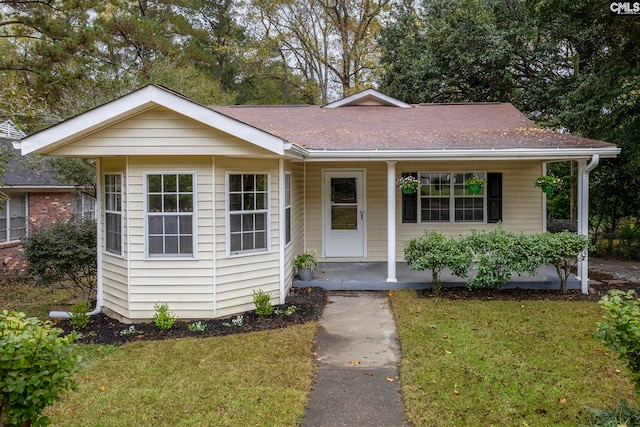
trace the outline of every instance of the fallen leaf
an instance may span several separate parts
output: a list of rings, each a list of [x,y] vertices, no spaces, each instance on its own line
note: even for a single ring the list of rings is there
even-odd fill
[[[454,390],[453,392],[455,395],[459,395],[460,394],[458,390]]]
[[[351,363],[349,364],[354,365],[359,365],[361,362],[358,360],[353,360],[349,362]]]
[[[448,339],[448,335],[443,335],[442,338],[444,339]]]
[[[364,374],[367,376],[373,376],[373,372],[369,371],[365,371]]]
[[[392,382],[395,380],[392,378],[388,377],[386,378],[388,382]]]
[[[91,380],[90,376],[85,376],[84,380],[86,381],[90,381]]]
[[[445,353],[448,354],[452,354],[452,352],[447,350],[445,350]]]
[[[566,404],[567,400],[567,399],[563,397],[564,398],[560,398],[559,401],[560,404]]]
[[[99,390],[102,392],[106,391],[106,387],[105,386],[101,386],[100,385]]]
[[[436,329],[436,325],[430,325],[430,328],[435,329]]]

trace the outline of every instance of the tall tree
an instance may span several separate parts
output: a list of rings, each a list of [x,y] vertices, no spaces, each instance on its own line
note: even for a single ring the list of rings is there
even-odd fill
[[[280,51],[286,63],[294,64],[295,69],[307,81],[316,82],[320,90],[318,102],[326,103],[334,91],[339,96],[347,95],[373,83],[373,74],[377,68],[378,53],[376,39],[380,26],[380,20],[392,0],[311,0],[307,1],[271,0],[253,0],[252,4],[255,8],[255,13],[251,16],[262,26],[259,30],[259,37]]]

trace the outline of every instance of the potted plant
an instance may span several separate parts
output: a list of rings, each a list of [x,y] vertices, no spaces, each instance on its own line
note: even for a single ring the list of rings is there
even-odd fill
[[[302,281],[309,281],[312,279],[313,273],[318,267],[318,263],[313,254],[307,253],[297,255],[294,261],[294,264],[298,271],[298,275]]]
[[[547,194],[551,194],[555,191],[561,189],[563,183],[561,179],[553,176],[542,176],[537,178],[534,185],[541,188],[543,192]]]
[[[409,175],[401,177],[396,180],[396,186],[402,190],[403,194],[414,194],[420,185],[420,181],[416,178]]]
[[[470,178],[465,181],[465,185],[470,193],[472,194],[476,194],[480,193],[486,182],[487,181],[483,178],[477,177],[475,174],[474,176]]]

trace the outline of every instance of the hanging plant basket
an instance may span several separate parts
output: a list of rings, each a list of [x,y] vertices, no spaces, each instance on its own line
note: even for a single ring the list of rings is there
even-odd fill
[[[415,194],[416,190],[413,188],[402,188],[402,193],[408,195],[410,195]]]
[[[541,188],[544,193],[549,195],[554,193],[557,190],[561,190],[563,184],[562,180],[553,176],[543,176],[536,179],[534,186]]]
[[[469,193],[474,194],[479,194],[482,188],[482,186],[477,184],[472,184],[474,185],[469,185],[468,188]]]
[[[414,194],[417,190],[420,185],[420,181],[412,176],[409,175],[398,178],[396,181],[396,186],[402,190],[403,194]]]
[[[480,193],[486,182],[484,178],[480,178],[476,176],[471,177],[465,181],[465,186],[467,187],[467,191],[471,194],[475,195]]]

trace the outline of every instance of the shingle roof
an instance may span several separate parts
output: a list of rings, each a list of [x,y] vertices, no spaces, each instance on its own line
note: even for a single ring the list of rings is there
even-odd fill
[[[210,107],[214,110],[277,136],[289,142],[314,150],[386,150],[497,149],[523,148],[530,149],[585,148],[608,148],[616,146],[608,143],[541,129],[509,103],[469,103],[465,104],[428,104],[414,105],[412,109],[387,106],[349,106],[334,108],[324,108],[317,106],[254,106]]]
[[[3,151],[13,154],[9,158],[4,175],[0,177],[0,182],[4,187],[25,188],[72,188],[74,183],[57,180],[55,171],[51,167],[48,158],[37,156],[21,156],[19,150],[14,149],[11,142],[6,141],[0,141],[0,146]]]

